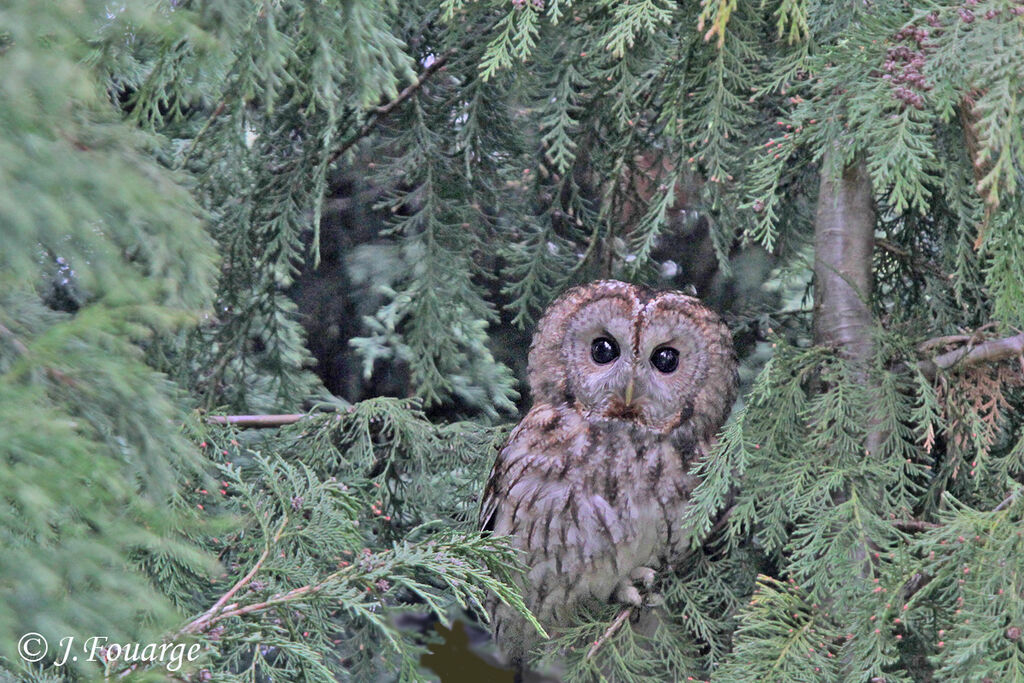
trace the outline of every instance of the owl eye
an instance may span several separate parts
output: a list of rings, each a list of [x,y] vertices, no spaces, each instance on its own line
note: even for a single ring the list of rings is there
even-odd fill
[[[615,360],[619,355],[619,348],[615,341],[607,337],[598,337],[592,342],[591,349],[591,356],[596,363],[603,365]]]
[[[679,353],[676,349],[669,347],[662,347],[653,352],[650,360],[656,369],[665,374],[671,373],[678,367]]]

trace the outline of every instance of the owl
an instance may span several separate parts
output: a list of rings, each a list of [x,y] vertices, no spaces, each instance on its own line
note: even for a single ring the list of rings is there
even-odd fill
[[[681,521],[697,479],[687,471],[705,453],[727,417],[737,391],[737,366],[730,333],[720,317],[694,298],[675,291],[655,291],[619,281],[603,280],[570,289],[550,305],[540,321],[529,351],[528,376],[533,405],[497,457],[483,495],[479,518],[483,531],[508,536],[528,569],[519,582],[527,605],[546,629],[569,623],[572,613],[587,601],[640,606],[659,571],[686,555],[691,540]],[[539,641],[535,630],[513,610],[496,602],[489,605],[496,642],[515,666],[522,666],[531,647]]]

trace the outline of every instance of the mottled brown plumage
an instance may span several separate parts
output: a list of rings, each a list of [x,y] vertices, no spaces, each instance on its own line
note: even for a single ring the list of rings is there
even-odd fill
[[[529,570],[521,584],[528,605],[546,628],[567,623],[573,611],[586,601],[641,603],[640,587],[649,586],[657,571],[681,558],[691,543],[680,523],[696,479],[686,471],[706,451],[728,414],[736,393],[736,362],[729,331],[719,317],[696,299],[675,291],[654,291],[609,279],[571,289],[551,305],[539,323],[529,354],[529,380],[534,406],[511,434],[495,463],[484,494],[479,520],[484,529],[511,536]],[[538,636],[526,622],[506,607],[495,603],[491,608],[497,643],[513,662],[520,665]]]

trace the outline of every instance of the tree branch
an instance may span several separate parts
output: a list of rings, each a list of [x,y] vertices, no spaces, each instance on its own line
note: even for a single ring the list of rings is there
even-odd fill
[[[941,527],[941,524],[919,520],[894,520],[892,523],[895,528],[905,531],[924,531]]]
[[[956,343],[967,343],[971,341],[974,336],[962,334],[960,335],[948,335],[932,338],[919,343],[916,348],[919,352],[923,353],[935,347],[945,346]]]
[[[832,172],[841,153],[835,146],[826,149],[821,164],[819,189],[814,222],[814,339],[816,344],[835,347],[840,355],[853,363],[859,383],[867,385],[867,367],[873,352],[873,319],[869,305],[873,286],[872,261],[874,250],[875,213],[871,180],[863,157],[854,160],[836,177]],[[871,538],[862,532],[850,549],[851,570],[865,578],[870,561]],[[868,454],[876,454],[884,436],[877,423],[868,424],[864,447]],[[845,486],[833,494],[833,503],[837,505],[849,499],[849,488]]]
[[[993,509],[993,513],[1002,510],[1015,500],[1015,499],[1019,494],[1022,489],[1020,488],[1016,488],[1002,501]]]
[[[822,163],[821,179],[816,211],[814,240],[815,316],[815,343],[834,346],[847,357],[864,363],[870,357],[872,348],[872,317],[868,304],[872,290],[872,260],[875,219],[871,184],[865,162],[860,160],[845,168],[839,178],[829,175],[830,159],[836,152],[828,151]]]
[[[200,617],[194,620],[180,630],[176,636],[205,633],[222,620],[262,611],[278,605],[294,601],[305,596],[322,591],[351,570],[354,565],[350,565],[331,574],[318,583],[308,584],[280,593],[275,594],[263,601],[246,605],[241,605],[233,603],[222,605],[222,611],[214,614],[212,609]]]
[[[616,633],[630,616],[633,611],[633,607],[627,607],[621,611],[605,631],[592,645],[585,656],[585,660],[589,660],[595,655],[608,639]]]
[[[1024,332],[1015,336],[987,341],[972,347],[968,345],[942,354],[931,359],[922,360],[917,363],[917,367],[929,380],[933,380],[939,371],[945,371],[955,366],[966,367],[986,362],[996,362],[1024,355]]]
[[[881,238],[876,238],[875,245],[884,250],[909,262],[913,266],[919,266],[920,268],[928,271],[940,278],[947,280],[949,276],[945,273],[935,264],[922,258],[911,252],[896,245],[887,239]]]

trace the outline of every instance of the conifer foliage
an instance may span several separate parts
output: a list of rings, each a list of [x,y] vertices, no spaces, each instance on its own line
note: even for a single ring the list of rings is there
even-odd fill
[[[502,539],[481,536],[475,527],[478,496],[522,397],[523,342],[542,308],[566,286],[602,276],[686,288],[723,309],[739,343],[745,391],[711,454],[692,466],[702,479],[684,523],[692,530],[692,554],[657,579],[664,604],[649,614],[625,613],[613,606],[583,614],[535,654],[569,680],[1024,681],[1024,420],[1024,197],[1024,5],[1017,0],[882,3],[623,0],[155,0],[129,3],[8,1],[0,13],[0,671],[18,678],[171,677],[188,680],[432,680],[419,658],[435,645],[422,620],[478,619],[488,594],[526,611],[509,578],[522,567]],[[333,293],[359,313],[336,343],[354,354],[346,396],[329,396],[315,374],[296,283],[332,267],[349,286]],[[58,661],[57,642],[97,635],[118,643],[198,643],[202,655],[173,672],[159,662]],[[304,413],[271,429],[247,429],[209,420],[211,413]],[[47,657],[26,663],[16,645],[30,631],[51,642]],[[823,286],[826,268],[871,274],[836,290]],[[357,206],[377,223],[338,227],[339,206]],[[856,226],[866,226],[869,257],[841,247]],[[862,212],[846,192],[865,192],[872,210]],[[328,262],[337,232],[349,251]],[[828,329],[850,309],[859,324]]]

